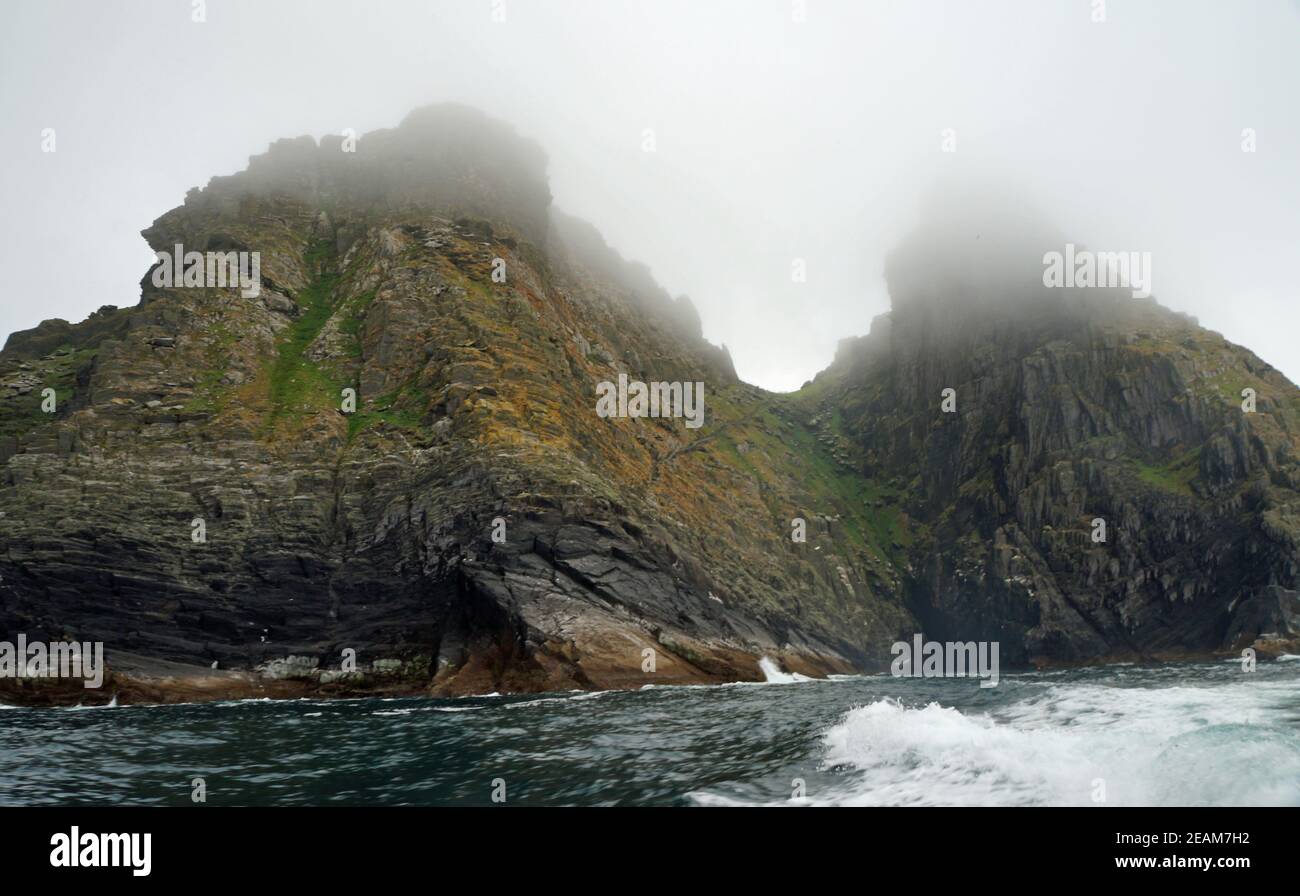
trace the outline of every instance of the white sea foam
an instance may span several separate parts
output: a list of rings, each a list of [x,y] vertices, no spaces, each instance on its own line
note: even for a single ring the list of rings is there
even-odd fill
[[[853,709],[824,735],[827,765],[852,772],[853,785],[813,801],[855,805],[1300,805],[1300,735],[1278,720],[1278,702],[1294,682],[1258,682],[1211,687],[1119,688],[1088,685],[1056,685],[1028,699],[1000,708],[993,715],[967,714],[936,704],[913,708],[888,699]],[[1104,782],[1105,801],[1094,800],[1100,782]]]
[[[762,657],[759,662],[759,666],[765,677],[767,683],[779,683],[783,684],[809,681],[814,680],[806,676],[796,673],[786,673],[780,670],[776,662],[768,657]]]
[[[586,691],[576,689],[566,692],[563,696],[539,698],[500,705],[502,709],[515,709],[556,703],[563,704],[578,701],[583,701],[597,699],[607,696],[623,693],[622,691],[612,690]]]
[[[419,712],[459,713],[475,711],[484,708],[476,706],[456,707],[434,706],[414,706],[389,710],[377,710],[370,712],[371,716],[404,716]]]

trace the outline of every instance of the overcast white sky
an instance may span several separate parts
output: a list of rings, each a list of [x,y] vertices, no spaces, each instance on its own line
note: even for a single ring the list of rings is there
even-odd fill
[[[102,304],[133,305],[152,256],[138,232],[212,176],[234,172],[278,137],[391,127],[418,104],[448,100],[467,102],[511,123],[547,150],[556,204],[593,222],[623,255],[646,262],[666,288],[696,301],[709,339],[729,345],[741,377],[771,389],[794,389],[830,362],[838,338],[862,333],[889,304],[881,275],[884,256],[906,231],[919,201],[942,174],[995,171],[1031,191],[1075,240],[1095,248],[1152,252],[1154,293],[1164,304],[1191,313],[1300,381],[1300,97],[1300,4],[1294,0],[1220,2],[1108,0],[1103,23],[1093,23],[1094,0],[912,2],[456,0],[452,2],[207,0],[205,23],[192,22],[193,0],[7,0],[0,34],[1,262],[7,281],[0,307],[0,336],[53,316],[78,321]],[[807,283],[790,282],[793,258],[806,259]],[[1256,129],[1257,152],[1241,152],[1243,128]],[[43,128],[55,128],[57,152],[42,153]],[[942,132],[956,132],[956,153],[942,153]],[[641,149],[646,128],[654,129],[656,152]]]

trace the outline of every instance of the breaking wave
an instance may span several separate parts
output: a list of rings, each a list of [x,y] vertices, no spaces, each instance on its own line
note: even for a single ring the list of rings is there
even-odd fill
[[[934,703],[913,708],[887,698],[853,709],[824,735],[826,767],[852,771],[853,784],[813,801],[853,805],[1300,805],[1300,736],[1293,727],[1273,723],[1290,682],[1240,684],[1211,688],[1122,689],[1083,685],[1054,686],[1033,697],[983,714],[969,714]]]
[[[767,683],[787,683],[804,682],[814,680],[806,676],[796,673],[789,673],[783,672],[775,661],[768,657],[762,657],[759,662],[760,669],[763,673]]]

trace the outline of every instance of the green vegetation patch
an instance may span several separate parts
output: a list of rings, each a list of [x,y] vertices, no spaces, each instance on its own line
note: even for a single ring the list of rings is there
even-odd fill
[[[412,430],[420,430],[423,413],[415,408],[413,400],[408,396],[403,396],[403,390],[399,390],[377,398],[364,411],[360,410],[350,415],[348,421],[348,434],[349,440],[366,429],[382,423],[399,429]]]
[[[270,369],[269,395],[272,405],[271,422],[287,417],[292,419],[337,404],[338,390],[330,376],[305,354],[334,312],[334,291],[339,279],[333,249],[328,241],[317,241],[308,248],[305,259],[310,281],[299,297],[300,312],[278,348],[278,353]]]
[[[1200,448],[1181,454],[1166,464],[1157,466],[1134,461],[1138,477],[1142,482],[1165,491],[1190,497],[1195,496],[1190,484],[1198,476]]]
[[[349,340],[350,354],[357,359],[362,356],[361,332],[362,326],[376,295],[376,290],[371,289],[348,301],[348,313],[340,320],[339,329]]]
[[[98,352],[98,347],[72,351],[71,346],[65,345],[46,358],[28,362],[30,368],[21,371],[22,378],[36,383],[27,394],[9,396],[8,390],[0,391],[0,426],[0,437],[20,437],[62,415],[68,407],[74,395],[78,371],[91,363]],[[52,387],[55,391],[55,413],[45,413],[42,409],[42,390]]]

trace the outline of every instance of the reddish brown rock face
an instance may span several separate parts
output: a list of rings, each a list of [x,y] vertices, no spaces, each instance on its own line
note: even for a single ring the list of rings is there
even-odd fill
[[[144,231],[154,249],[260,253],[261,293],[250,299],[234,288],[158,287],[145,275],[140,305],[12,335],[0,362],[0,635],[103,641],[114,673],[108,691],[130,701],[322,692],[467,694],[757,679],[762,655],[808,676],[887,666],[892,641],[923,631],[941,640],[1000,639],[1006,664],[1217,650],[1296,636],[1300,393],[1251,354],[1155,305],[1083,300],[964,317],[930,304],[939,287],[903,251],[890,273],[896,309],[799,394],[771,395],[737,380],[726,351],[705,342],[689,299],[673,299],[584,224],[552,209],[538,149],[467,109],[430,109],[342,154],[336,141],[284,140],[235,177],[218,178]],[[705,422],[696,430],[679,417],[599,417],[597,383],[630,380],[705,384]],[[8,690],[31,702],[61,697],[28,684]],[[1239,390],[1257,389],[1257,412],[1242,414]],[[1090,541],[1094,517],[1109,521],[1108,541]],[[940,411],[941,389],[955,389],[957,412]],[[39,409],[46,385],[58,396],[54,413]]]

